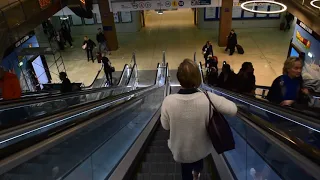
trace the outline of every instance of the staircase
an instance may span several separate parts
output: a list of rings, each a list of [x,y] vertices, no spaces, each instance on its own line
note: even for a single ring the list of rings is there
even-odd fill
[[[182,180],[181,171],[181,167],[180,163],[175,162],[173,158],[172,154],[168,147],[167,142],[169,138],[169,131],[164,130],[160,125],[156,131],[154,136],[146,150],[145,155],[136,175],[136,180]],[[212,180],[212,174],[210,171],[210,164],[206,159],[204,163],[204,168],[201,174],[200,180]]]

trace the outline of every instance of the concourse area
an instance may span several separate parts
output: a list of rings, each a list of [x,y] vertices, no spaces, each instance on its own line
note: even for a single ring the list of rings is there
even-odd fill
[[[299,0],[268,1],[230,0],[217,1],[209,0],[185,0],[133,1],[101,0],[19,1],[0,2],[0,42],[0,173],[0,180],[223,180],[320,180],[320,34],[319,1],[305,1],[303,5]]]

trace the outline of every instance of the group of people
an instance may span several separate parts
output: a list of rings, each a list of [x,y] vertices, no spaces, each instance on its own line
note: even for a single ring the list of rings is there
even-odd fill
[[[96,35],[96,40],[98,43],[98,48],[97,57],[102,56],[103,53],[108,53],[109,55],[112,53],[108,52],[107,43],[105,36],[101,28],[98,28],[98,32]],[[82,47],[85,51],[86,50],[88,62],[89,62],[91,58],[91,60],[94,64],[94,56],[93,49],[97,47],[96,43],[87,36],[85,36],[84,39]]]
[[[303,106],[307,107],[310,100],[309,91],[308,89],[304,87],[304,83],[302,77],[302,66],[303,68],[302,60],[298,57],[288,57],[284,63],[282,75],[276,78],[273,82],[268,92],[266,99],[270,102],[278,104],[282,106],[296,106],[300,107]],[[220,74],[210,72],[213,70],[207,70],[207,76],[208,84],[229,90],[249,95],[255,95],[255,91],[256,87],[254,71],[253,64],[250,62],[244,62],[238,74],[235,74],[231,68],[231,66],[225,62],[223,62],[222,71]],[[208,65],[207,68],[214,66],[214,72],[218,65],[214,62],[213,65]]]

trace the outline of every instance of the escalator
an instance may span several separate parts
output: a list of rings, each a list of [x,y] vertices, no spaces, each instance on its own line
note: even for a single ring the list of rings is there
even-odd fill
[[[134,133],[138,136],[143,127],[147,124],[149,119],[154,115],[155,110],[159,108],[163,99],[164,91],[164,84],[166,76],[166,68],[158,66],[158,71],[155,78],[156,84],[152,86],[120,94],[112,98],[102,99],[96,102],[66,111],[56,116],[47,117],[52,121],[45,123],[47,120],[43,119],[37,124],[38,128],[32,127],[25,127],[9,133],[0,136],[1,158],[0,164],[1,174],[0,179],[57,179],[68,175],[92,153],[96,151],[98,147],[102,148],[105,143],[109,143],[114,138],[120,136],[122,131],[124,131],[122,135],[124,139],[112,147],[125,145],[135,138]],[[125,151],[120,151],[111,153],[113,158],[118,153],[125,153]],[[131,130],[130,137],[124,136],[127,132]],[[23,161],[26,163],[21,163],[21,155],[25,157]],[[70,121],[64,124],[57,124],[63,121]],[[19,161],[21,165],[15,167]],[[112,162],[107,163],[110,166]]]
[[[86,90],[76,92],[60,94],[53,94],[40,96],[29,98],[23,98],[18,100],[10,101],[4,101],[0,103],[0,122],[1,120],[0,129],[0,134],[10,131],[14,128],[27,124],[34,123],[39,118],[58,113],[70,108],[76,107],[102,99],[120,94],[131,91],[136,89],[137,73],[137,67],[135,64],[132,69],[129,69],[128,65],[125,65],[119,80],[117,86],[105,88],[106,87],[97,88],[93,88]]]
[[[113,180],[126,179],[137,179],[141,180],[156,179],[181,179],[180,165],[174,162],[167,146],[167,140],[169,136],[169,132],[162,129],[159,121],[161,103],[165,95],[177,92],[180,87],[170,87],[168,76],[168,67],[159,66],[154,86],[143,88],[120,95],[111,99],[103,100],[67,111],[51,118],[53,122],[63,121],[69,121],[69,124],[60,125],[50,131],[46,124],[41,125],[46,128],[37,136],[31,133],[25,136],[26,131],[19,130],[16,136],[6,136],[7,141],[24,140],[33,142],[19,151],[4,157],[0,162],[0,179],[64,179],[68,180],[79,179],[109,179]],[[200,179],[220,179],[224,180],[233,179],[262,179],[275,180],[286,179],[299,180],[304,179],[308,180],[319,179],[320,154],[316,139],[310,140],[310,135],[317,136],[319,132],[319,123],[308,117],[304,117],[292,113],[283,112],[269,104],[254,101],[250,98],[237,95],[227,91],[209,87],[203,84],[202,89],[212,91],[235,102],[239,108],[239,112],[236,117],[226,117],[232,129],[237,148],[219,155],[214,152],[205,160],[205,167]],[[11,146],[1,146],[1,152]],[[0,144],[4,145],[4,139],[0,139]],[[22,133],[26,138],[20,138]],[[39,131],[33,127],[32,130]]]

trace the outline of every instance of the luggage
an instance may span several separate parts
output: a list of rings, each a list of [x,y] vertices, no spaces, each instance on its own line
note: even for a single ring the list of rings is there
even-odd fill
[[[237,51],[239,54],[244,54],[244,50],[242,46],[240,45],[236,45]]]

